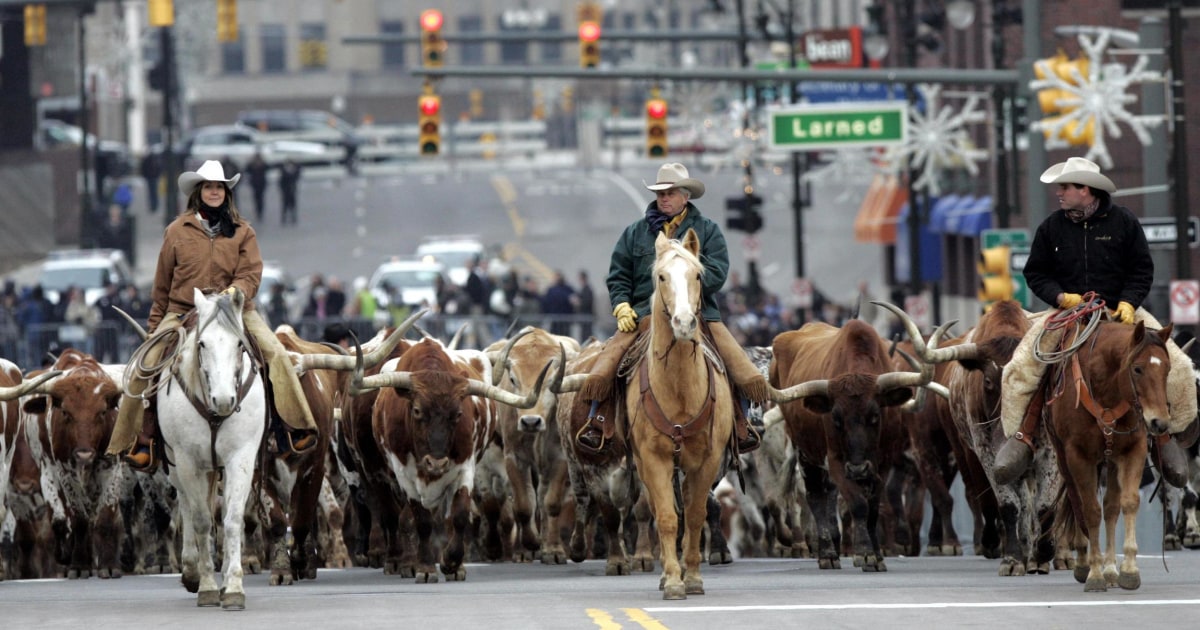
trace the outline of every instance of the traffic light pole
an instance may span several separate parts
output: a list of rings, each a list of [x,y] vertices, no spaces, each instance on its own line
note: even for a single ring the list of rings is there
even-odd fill
[[[164,212],[164,226],[170,225],[178,213],[178,191],[176,175],[179,169],[173,144],[175,95],[175,65],[172,26],[160,27],[161,64],[164,64],[163,115],[164,149],[163,170],[167,175],[163,202]]]
[[[1170,42],[1171,94],[1175,119],[1173,123],[1174,132],[1172,158],[1173,185],[1176,226],[1176,277],[1182,279],[1191,278],[1191,252],[1189,248],[1188,229],[1189,192],[1188,186],[1187,135],[1186,99],[1184,92],[1182,17],[1180,0],[1173,0],[1169,2],[1168,23]]]

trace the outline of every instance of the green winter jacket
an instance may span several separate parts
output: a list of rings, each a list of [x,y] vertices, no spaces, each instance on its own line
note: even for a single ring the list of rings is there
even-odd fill
[[[655,244],[657,233],[652,233],[645,219],[641,219],[627,227],[616,243],[612,254],[607,283],[612,309],[622,302],[628,302],[641,319],[650,313],[650,300],[654,291],[652,271],[656,257]],[[729,261],[726,241],[718,224],[704,217],[690,201],[686,209],[687,214],[675,232],[675,237],[681,239],[689,228],[696,230],[701,244],[700,260],[705,269],[702,279],[703,291],[702,316],[705,321],[721,321],[715,295],[723,286],[728,275]],[[656,202],[651,202],[647,210],[656,207]]]

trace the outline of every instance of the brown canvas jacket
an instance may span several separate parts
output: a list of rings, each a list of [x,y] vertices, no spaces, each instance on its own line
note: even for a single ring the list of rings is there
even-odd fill
[[[262,261],[254,230],[244,220],[231,238],[220,236],[210,237],[195,212],[187,212],[166,227],[163,245],[158,258],[152,292],[153,304],[148,323],[152,331],[167,313],[185,314],[194,308],[193,289],[199,288],[206,293],[219,292],[231,286],[239,287],[245,298],[245,310],[251,310],[261,281]]]

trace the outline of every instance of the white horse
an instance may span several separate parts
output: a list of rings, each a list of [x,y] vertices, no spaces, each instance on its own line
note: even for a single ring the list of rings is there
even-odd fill
[[[195,328],[182,333],[178,352],[168,373],[164,371],[157,394],[159,422],[171,466],[170,479],[178,493],[183,528],[182,561],[182,582],[189,592],[198,593],[197,605],[239,610],[245,607],[241,553],[245,512],[266,423],[267,406],[263,381],[248,350],[242,318],[243,298],[239,295],[206,296],[196,289],[194,299],[198,316]],[[214,575],[212,532],[218,483],[221,487],[224,532],[223,587],[219,591]]]

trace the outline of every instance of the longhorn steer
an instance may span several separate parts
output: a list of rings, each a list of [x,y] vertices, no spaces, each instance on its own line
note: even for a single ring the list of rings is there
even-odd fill
[[[548,564],[565,564],[566,556],[556,522],[560,512],[568,473],[559,437],[559,426],[556,416],[557,394],[546,388],[531,407],[521,409],[508,405],[500,405],[497,410],[498,427],[503,448],[505,470],[511,489],[519,547],[514,550],[513,561],[528,562],[540,549],[542,562]],[[486,350],[492,362],[493,384],[515,394],[533,383],[544,366],[565,350],[568,360],[579,353],[579,343],[572,338],[553,335],[542,329],[532,328],[504,353],[505,341],[498,341]],[[540,540],[534,518],[540,512],[545,518]]]
[[[929,373],[892,372],[886,346],[874,328],[859,320],[851,320],[839,329],[824,323],[810,323],[796,331],[782,333],[774,339],[770,377],[773,399],[781,405],[789,436],[798,451],[810,507],[817,521],[819,566],[823,569],[840,568],[837,538],[837,498],[840,494],[854,520],[852,531],[855,563],[865,571],[887,571],[877,534],[882,485],[880,478],[880,432],[888,414],[896,414],[894,407],[912,398],[912,388],[929,382]],[[788,388],[782,392],[773,388]]]
[[[442,572],[449,581],[465,580],[465,536],[470,522],[471,496],[477,463],[494,434],[494,400],[521,407],[528,407],[540,392],[545,369],[530,394],[522,398],[494,387],[478,378],[489,368],[483,355],[471,362],[451,357],[440,342],[428,338],[412,345],[396,362],[395,370],[364,378],[356,371],[351,392],[381,388],[372,413],[372,432],[389,469],[406,498],[417,522],[418,554],[417,583],[437,582],[431,539],[441,516],[450,532],[439,563]]]
[[[123,525],[120,520],[119,501],[124,488],[131,486],[132,471],[103,456],[115,422],[116,409],[121,395],[121,388],[91,356],[69,348],[62,353],[52,368],[64,373],[44,389],[49,395],[30,397],[22,404],[31,451],[42,472],[44,494],[52,510],[58,562],[67,566],[68,578],[89,577],[94,569],[101,578],[122,577],[118,556],[123,536]]]

